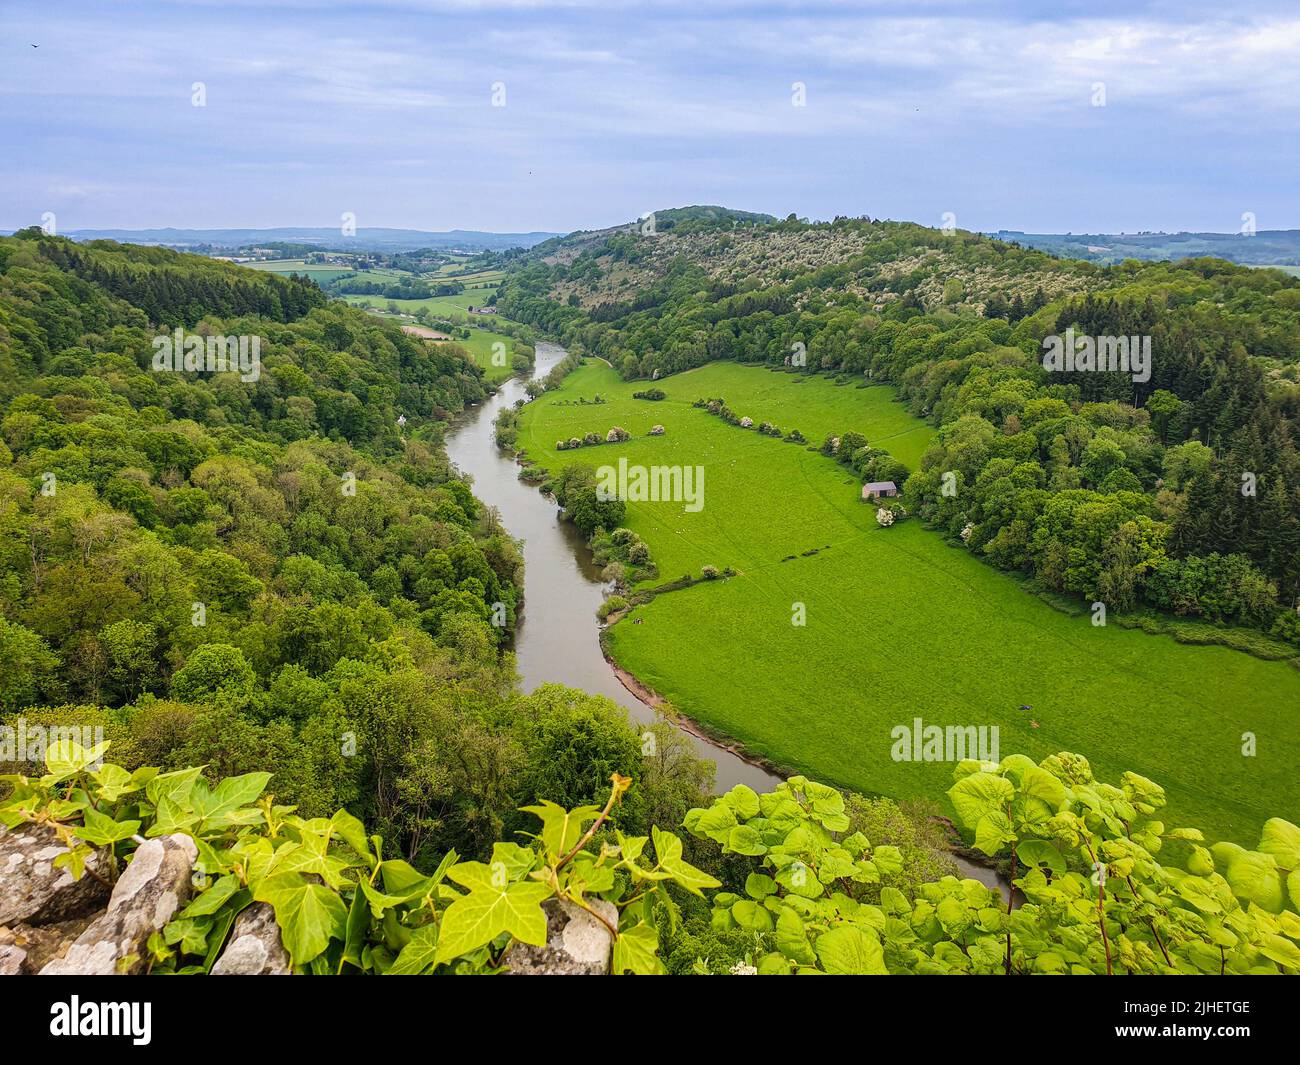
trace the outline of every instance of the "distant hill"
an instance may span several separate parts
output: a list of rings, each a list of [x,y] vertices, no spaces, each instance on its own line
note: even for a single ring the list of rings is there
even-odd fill
[[[531,250],[530,259],[567,260],[587,249],[603,244],[616,234],[640,234],[652,221],[654,234],[673,234],[678,236],[768,225],[778,221],[777,217],[767,214],[737,210],[714,205],[698,205],[652,211],[652,215],[597,230],[579,230],[536,244]]]
[[[181,249],[243,248],[248,246],[289,242],[329,250],[396,252],[428,248],[441,250],[502,251],[513,248],[528,248],[561,234],[548,232],[502,233],[456,230],[439,232],[388,228],[359,228],[354,236],[343,236],[338,228],[279,227],[263,229],[179,229],[173,228],[130,230],[123,229],[75,230],[64,234],[77,241],[104,239],[143,245],[158,245]]]
[[[1176,233],[1147,232],[1132,234],[1031,234],[1018,231],[998,230],[986,234],[997,239],[1045,251],[1055,255],[1109,264],[1127,259],[1176,261],[1181,259],[1211,256],[1246,265],[1277,265],[1300,266],[1300,230],[1262,230],[1250,236],[1239,233],[1184,232]]]

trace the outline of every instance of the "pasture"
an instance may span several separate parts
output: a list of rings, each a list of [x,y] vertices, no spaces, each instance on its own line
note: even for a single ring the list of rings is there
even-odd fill
[[[892,730],[921,718],[926,725],[998,727],[1001,756],[1020,751],[1037,759],[1064,748],[1086,755],[1108,782],[1128,769],[1157,781],[1169,791],[1168,825],[1193,824],[1214,836],[1253,845],[1266,817],[1300,815],[1300,670],[1220,647],[1197,647],[1057,611],[1012,580],[910,519],[882,530],[851,472],[807,448],[732,426],[689,404],[699,396],[722,396],[737,413],[802,431],[812,444],[830,433],[854,428],[914,467],[932,432],[890,399],[890,392],[718,362],[653,384],[669,396],[657,402],[630,399],[646,382],[622,383],[611,368],[590,362],[524,410],[518,446],[552,472],[569,463],[703,466],[704,507],[688,514],[680,502],[629,503],[626,524],[646,540],[664,583],[709,564],[738,570],[738,576],[660,595],[612,626],[608,646],[616,660],[694,719],[786,767],[863,792],[941,800],[954,768],[946,761],[894,761]],[[554,442],[618,425],[633,433],[629,442],[556,452]],[[1255,736],[1256,754],[1243,755],[1245,733]],[[663,437],[645,435],[656,422],[667,429]],[[600,393],[609,402],[578,404]]]

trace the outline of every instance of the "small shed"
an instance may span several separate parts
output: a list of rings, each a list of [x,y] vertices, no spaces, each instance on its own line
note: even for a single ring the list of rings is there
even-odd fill
[[[890,498],[899,496],[899,491],[894,481],[885,481],[881,482],[867,482],[862,489],[862,500],[877,500],[883,498]]]

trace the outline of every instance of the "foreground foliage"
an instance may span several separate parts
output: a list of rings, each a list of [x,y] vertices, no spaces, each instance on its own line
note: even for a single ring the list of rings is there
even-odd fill
[[[498,971],[514,943],[543,945],[548,934],[544,902],[557,898],[586,909],[610,928],[615,973],[661,973],[660,931],[677,928],[681,899],[726,886],[711,896],[714,931],[747,931],[754,948],[731,971],[769,974],[1038,973],[1300,973],[1300,828],[1278,817],[1267,821],[1257,850],[1206,842],[1197,829],[1169,828],[1155,816],[1166,801],[1159,785],[1128,772],[1119,787],[1096,781],[1085,758],[1065,752],[1036,763],[1020,755],[996,763],[962,762],[949,795],[961,822],[988,856],[1007,854],[1024,903],[1017,908],[977,881],[949,876],[919,885],[911,897],[888,884],[864,902],[885,876],[902,871],[902,852],[853,830],[843,794],[798,776],[762,796],[742,785],[685,817],[686,830],[721,847],[720,871],[744,884],[729,884],[684,859],[682,839],[655,826],[648,837],[626,835],[615,826],[615,808],[632,782],[616,772],[604,808],[537,803],[525,809],[541,823],[520,842],[496,842],[488,862],[464,861],[450,851],[429,874],[384,853],[383,840],[343,809],[328,818],[304,818],[262,793],[270,774],[254,772],[209,786],[197,767],[166,773],[99,763],[107,743],[88,750],[66,740],[48,751],[44,776],[6,776],[12,791],[0,806],[0,823],[48,825],[67,849],[54,863],[79,878],[96,850],[116,869],[143,838],[185,832],[198,844],[194,899],[148,944],[152,972],[203,973],[211,968],[238,913],[255,900],[271,905],[295,969],[309,973],[466,974]],[[592,906],[597,898],[616,905],[617,927]]]

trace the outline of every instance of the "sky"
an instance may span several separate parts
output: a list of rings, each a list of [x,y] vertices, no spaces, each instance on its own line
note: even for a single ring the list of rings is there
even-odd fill
[[[818,219],[863,215],[972,229],[1040,232],[1237,231],[1248,212],[1259,229],[1300,228],[1300,5],[1287,3],[936,2],[909,0],[851,3],[462,0],[96,0],[4,0],[0,7],[0,228],[37,224],[50,213],[59,232],[84,228],[336,226],[348,212],[360,227],[564,232],[621,223],[663,207],[708,204]]]

